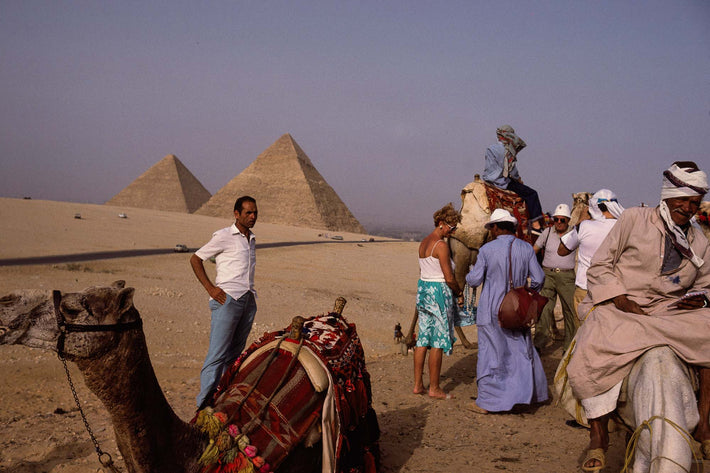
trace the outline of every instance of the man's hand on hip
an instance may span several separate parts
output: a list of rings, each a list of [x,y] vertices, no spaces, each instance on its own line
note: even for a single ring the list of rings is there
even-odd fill
[[[223,305],[226,301],[226,293],[220,288],[216,286],[214,286],[214,287],[208,290],[210,297],[219,303]]]
[[[616,308],[624,312],[633,313],[643,315],[648,315],[635,301],[631,300],[624,294],[612,298],[612,300]]]

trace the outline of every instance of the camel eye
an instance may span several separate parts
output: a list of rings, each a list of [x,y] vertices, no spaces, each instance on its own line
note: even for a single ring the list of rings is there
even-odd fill
[[[71,316],[76,316],[82,312],[83,311],[83,307],[79,305],[71,304],[66,302],[62,302],[61,305],[61,309],[64,314]]]

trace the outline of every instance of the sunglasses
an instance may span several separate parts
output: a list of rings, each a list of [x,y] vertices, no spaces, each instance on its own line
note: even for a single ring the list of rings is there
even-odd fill
[[[553,221],[557,223],[566,223],[567,221],[567,219],[563,217],[564,218],[561,218],[553,217]]]

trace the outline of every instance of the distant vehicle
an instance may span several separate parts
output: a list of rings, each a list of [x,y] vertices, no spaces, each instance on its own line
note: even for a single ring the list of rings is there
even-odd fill
[[[75,219],[81,219],[82,217],[80,213],[75,213],[74,216]]]
[[[127,215],[124,213],[119,213],[118,216],[120,218],[127,218]]]
[[[189,252],[189,250],[187,246],[183,244],[176,244],[174,248],[174,252],[181,253]]]
[[[339,235],[334,235],[336,236],[332,236],[331,239],[336,240],[343,240],[343,237]]]

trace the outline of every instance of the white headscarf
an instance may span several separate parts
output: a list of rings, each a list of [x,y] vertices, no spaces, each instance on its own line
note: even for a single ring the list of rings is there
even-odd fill
[[[599,189],[589,200],[589,213],[593,220],[604,220],[605,218],[602,211],[599,208],[599,204],[603,203],[611,214],[618,219],[624,210],[624,207],[618,203],[616,194],[610,190],[606,189]]]
[[[708,191],[707,175],[702,171],[688,167],[682,168],[675,164],[663,173],[663,185],[661,193],[661,199],[659,207],[660,215],[665,224],[667,232],[676,248],[683,256],[687,258],[699,269],[704,263],[703,259],[695,254],[688,241],[685,232],[672,219],[669,208],[666,203],[666,199],[680,197],[704,196]]]
[[[506,140],[503,144],[506,151],[505,156],[503,170],[503,177],[508,177],[511,169],[512,169],[517,159],[517,153],[526,147],[526,143],[518,136],[515,133],[514,129],[509,125],[503,125],[496,130],[497,135],[504,137]]]
[[[708,191],[708,185],[707,176],[705,172],[691,168],[681,168],[674,164],[663,173],[663,185],[661,193],[661,200],[678,197],[695,196],[704,196]]]

